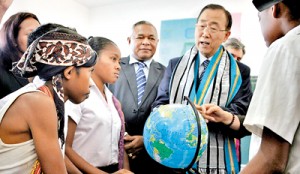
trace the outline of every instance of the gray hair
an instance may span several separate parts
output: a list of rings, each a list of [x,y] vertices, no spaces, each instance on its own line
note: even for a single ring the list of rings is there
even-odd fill
[[[230,38],[224,43],[224,46],[225,48],[230,47],[236,49],[241,49],[243,53],[244,56],[246,52],[245,50],[245,46],[239,39],[235,38]]]
[[[154,25],[148,21],[142,20],[140,21],[139,21],[134,24],[133,24],[132,28],[133,30],[136,26],[141,25],[149,25],[156,29]]]
[[[139,21],[134,24],[133,24],[132,28],[132,32],[134,32],[135,28],[140,25],[147,25],[152,26],[155,30],[155,31],[157,35],[157,30],[155,26],[150,22],[145,20],[140,20],[142,21]]]

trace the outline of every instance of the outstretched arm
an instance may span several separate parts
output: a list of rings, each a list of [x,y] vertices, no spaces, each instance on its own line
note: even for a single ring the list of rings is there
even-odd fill
[[[236,115],[223,109],[223,108],[214,104],[205,104],[201,106],[197,105],[195,106],[198,110],[206,120],[208,122],[214,123],[218,123],[217,127],[221,129],[223,133],[225,133],[232,137],[236,138],[240,138],[246,135],[250,135],[250,132],[243,126],[243,122],[245,117],[245,115]]]
[[[229,112],[225,111],[220,107],[214,104],[205,104],[201,106],[197,105],[196,106],[197,109],[206,120],[208,122],[222,123],[225,125],[229,125],[230,128],[234,130],[239,130],[241,124],[237,116]]]
[[[284,173],[287,164],[289,151],[291,145],[284,139],[266,127],[264,127],[262,136],[262,140],[259,151],[257,153],[254,157],[242,171],[241,174],[264,173],[275,173],[277,174]]]

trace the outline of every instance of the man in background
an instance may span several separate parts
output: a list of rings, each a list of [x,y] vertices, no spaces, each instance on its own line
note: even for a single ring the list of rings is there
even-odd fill
[[[159,41],[157,31],[154,25],[147,21],[139,21],[133,25],[131,36],[127,38],[131,51],[130,55],[121,59],[121,69],[119,78],[115,84],[109,86],[110,89],[121,103],[125,119],[125,125],[128,135],[124,137],[125,143],[125,148],[129,157],[130,169],[136,174],[152,173],[153,174],[158,173],[158,167],[155,161],[151,159],[144,148],[143,139],[143,131],[144,125],[151,111],[151,106],[157,94],[157,90],[166,68],[161,64],[153,60],[153,55],[155,54],[158,42]]]
[[[241,41],[236,38],[229,38],[224,44],[225,49],[232,54],[232,55],[237,61],[241,61],[246,52],[245,50],[245,46]]]

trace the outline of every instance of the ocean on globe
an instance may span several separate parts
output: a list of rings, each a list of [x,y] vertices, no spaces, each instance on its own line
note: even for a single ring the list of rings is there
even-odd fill
[[[189,167],[195,156],[197,154],[196,161],[194,162],[198,161],[201,156],[206,149],[207,144],[208,130],[206,123],[203,117],[199,113],[199,117],[201,128],[201,140],[198,144],[198,127],[196,115],[193,109],[190,105],[178,104],[169,104],[167,105],[162,105],[151,113],[146,122],[144,128],[143,135],[145,148],[149,155],[156,161],[165,166],[176,169],[185,169]],[[198,154],[196,152],[197,146],[201,146],[200,147]]]

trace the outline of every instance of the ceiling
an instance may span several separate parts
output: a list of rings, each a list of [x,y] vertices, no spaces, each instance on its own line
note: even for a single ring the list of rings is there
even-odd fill
[[[73,0],[87,7],[94,7],[106,5],[110,4],[121,3],[128,1],[130,0]]]

